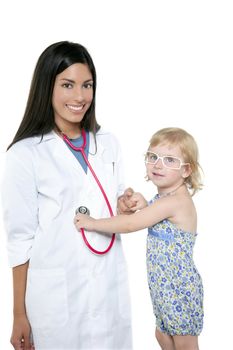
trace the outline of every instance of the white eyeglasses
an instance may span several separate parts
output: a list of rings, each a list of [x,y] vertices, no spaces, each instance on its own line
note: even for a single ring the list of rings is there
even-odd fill
[[[145,163],[149,164],[153,164],[153,165],[157,163],[159,159],[161,159],[163,166],[166,168],[180,170],[183,165],[187,165],[190,163],[183,163],[181,159],[177,157],[171,156],[160,156],[157,154],[153,152],[147,151],[145,155]]]

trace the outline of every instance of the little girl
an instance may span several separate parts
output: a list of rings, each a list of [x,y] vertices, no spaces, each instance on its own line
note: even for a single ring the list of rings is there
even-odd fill
[[[197,219],[196,210],[191,196],[202,187],[200,180],[200,167],[198,161],[198,151],[196,143],[192,136],[182,129],[178,128],[165,128],[157,132],[152,136],[148,150],[145,155],[145,160],[147,175],[147,179],[152,181],[157,188],[158,192],[148,204],[139,192],[132,194],[131,201],[136,203],[134,215],[120,215],[112,218],[102,219],[95,219],[83,214],[76,215],[74,221],[77,229],[83,228],[89,231],[95,231],[109,233],[127,233],[143,229],[148,227],[147,248],[147,261],[148,281],[156,322],[156,337],[162,350],[198,350],[198,335],[202,332],[203,322],[203,290],[202,281],[193,261],[193,249],[197,233]]]

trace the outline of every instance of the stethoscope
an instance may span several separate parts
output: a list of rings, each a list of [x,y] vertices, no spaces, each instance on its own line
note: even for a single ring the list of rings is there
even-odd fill
[[[83,142],[82,146],[78,147],[74,146],[65,134],[62,131],[61,134],[62,136],[64,141],[74,150],[81,153],[84,160],[92,174],[98,186],[102,193],[108,208],[110,215],[110,216],[114,216],[110,203],[106,194],[103,188],[88,159],[85,153],[86,141],[86,134],[84,129],[82,129],[81,134],[83,138]],[[115,240],[115,232],[112,236],[109,246],[103,251],[96,250],[96,249],[91,246],[86,237],[83,228],[80,229],[84,241],[86,245],[89,249],[92,252],[98,255],[103,255],[109,252],[112,247]],[[80,213],[90,215],[90,213],[89,209],[84,206],[81,206],[76,209],[75,214]]]

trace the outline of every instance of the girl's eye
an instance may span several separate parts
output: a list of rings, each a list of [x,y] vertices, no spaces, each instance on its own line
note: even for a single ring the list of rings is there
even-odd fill
[[[74,86],[70,83],[65,83],[61,85],[63,86],[62,87],[70,89]]]
[[[148,161],[153,163],[154,161],[155,163],[158,157],[156,154],[148,152],[146,155],[147,162]]]
[[[165,157],[165,160],[169,163],[171,163],[176,162],[176,158],[172,157]]]
[[[150,155],[150,160],[155,161],[157,160],[157,156],[155,155]]]

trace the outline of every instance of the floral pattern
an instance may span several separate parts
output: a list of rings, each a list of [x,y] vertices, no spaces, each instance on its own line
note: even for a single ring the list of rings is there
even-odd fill
[[[203,327],[203,287],[201,278],[195,266],[193,259],[193,249],[196,237],[193,233],[187,232],[177,228],[177,227],[166,219],[148,229],[147,246],[147,267],[148,281],[154,312],[156,319],[156,325],[161,331],[170,335],[199,335]],[[158,194],[152,201],[158,198]]]

